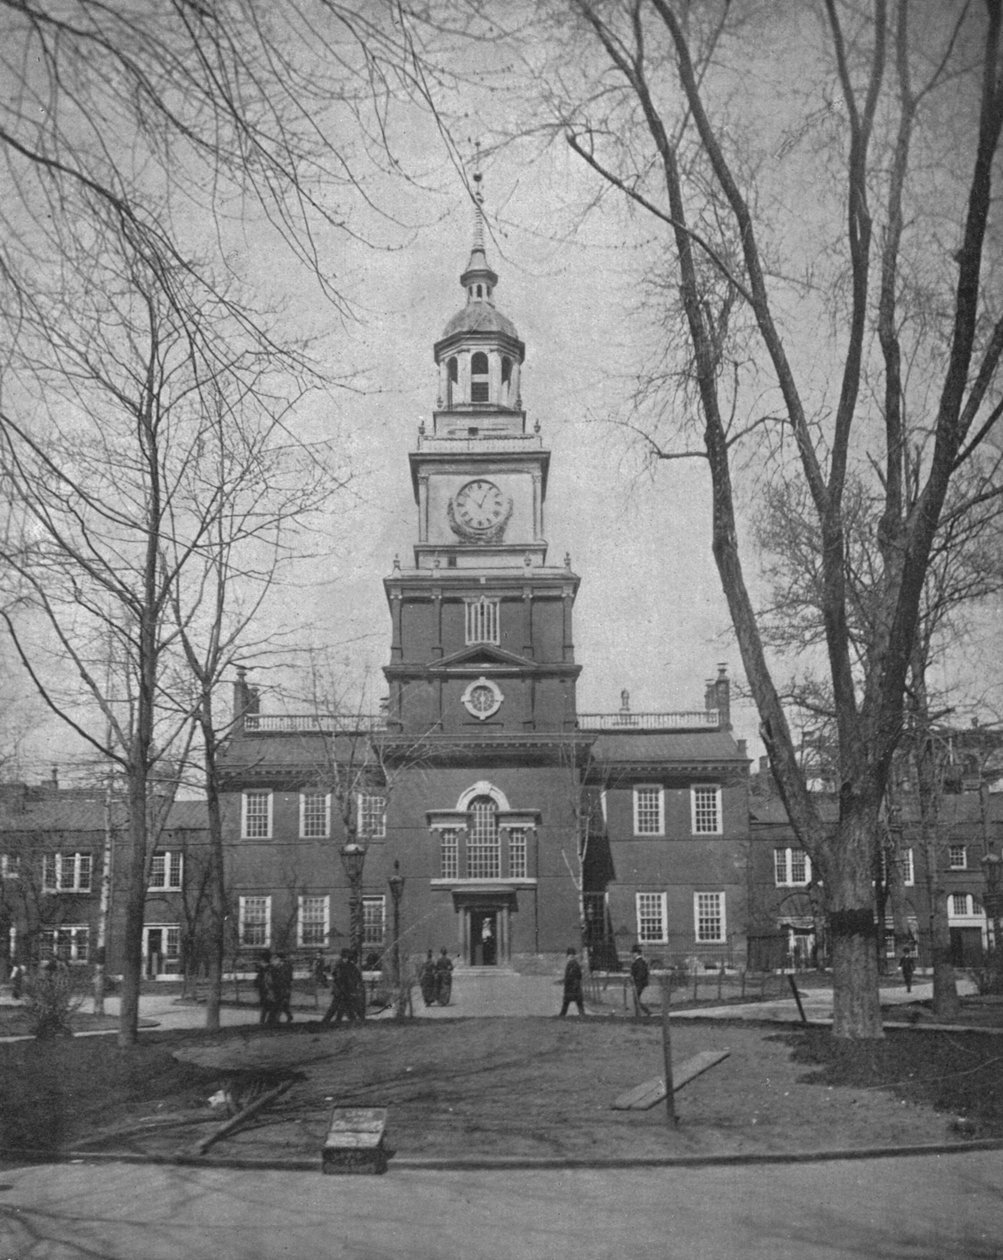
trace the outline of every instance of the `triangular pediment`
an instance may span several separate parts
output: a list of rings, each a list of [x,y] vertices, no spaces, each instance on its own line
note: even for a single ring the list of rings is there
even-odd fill
[[[429,664],[430,670],[475,670],[497,668],[536,668],[536,662],[521,655],[494,645],[484,644],[470,645]]]

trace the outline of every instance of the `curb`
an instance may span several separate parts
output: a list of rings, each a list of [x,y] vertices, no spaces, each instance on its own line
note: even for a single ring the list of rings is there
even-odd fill
[[[936,1143],[897,1147],[845,1148],[819,1151],[609,1158],[509,1157],[473,1156],[465,1158],[393,1156],[389,1171],[442,1171],[446,1172],[568,1170],[626,1170],[648,1168],[730,1167],[782,1165],[950,1155],[1003,1150],[1003,1139],[978,1139],[968,1142]],[[187,1155],[147,1155],[128,1153],[72,1151],[55,1153],[26,1149],[0,1152],[0,1164],[103,1164],[112,1163],[214,1169],[290,1172],[322,1172],[320,1157],[315,1160],[238,1157],[198,1157]]]

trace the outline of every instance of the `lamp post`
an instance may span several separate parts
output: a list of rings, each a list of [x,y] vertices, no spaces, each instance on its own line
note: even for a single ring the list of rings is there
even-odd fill
[[[366,854],[365,846],[356,843],[347,843],[339,852],[349,882],[350,896],[350,942],[358,964],[362,966],[363,923],[362,904],[362,877]]]
[[[986,885],[985,904],[987,915],[991,924],[992,934],[991,946],[994,950],[999,949],[1001,942],[1000,924],[1001,898],[1000,884],[1003,873],[1003,858],[996,852],[989,850],[982,856],[981,861],[984,869]]]
[[[404,1014],[404,993],[401,974],[400,953],[400,905],[403,893],[405,878],[400,874],[399,861],[394,860],[394,874],[388,879],[393,906],[393,962],[394,982],[396,990],[395,1015],[397,1019],[402,1019]]]

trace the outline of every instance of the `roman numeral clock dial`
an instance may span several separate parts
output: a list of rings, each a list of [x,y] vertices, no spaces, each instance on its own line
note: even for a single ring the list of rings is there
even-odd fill
[[[512,500],[494,483],[486,479],[478,478],[463,485],[450,502],[448,512],[451,527],[458,535],[478,541],[496,541],[502,534],[512,511]]]

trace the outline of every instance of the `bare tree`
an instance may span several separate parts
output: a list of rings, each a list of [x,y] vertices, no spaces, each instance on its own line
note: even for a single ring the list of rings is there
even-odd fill
[[[990,216],[1003,112],[999,1],[918,11],[905,3],[877,0],[867,9],[833,0],[777,8],[663,0],[573,0],[541,8],[536,30],[516,33],[520,55],[533,74],[538,114],[532,134],[562,138],[607,190],[624,198],[671,257],[672,285],[661,308],[666,387],[651,397],[661,428],[641,414],[628,422],[646,435],[654,458],[698,457],[707,463],[713,498],[712,548],[777,784],[794,827],[822,880],[833,947],[835,1033],[844,1039],[881,1036],[874,943],[873,863],[886,783],[899,734],[927,572],[952,482],[991,436],[1001,413],[997,384],[1003,333],[995,283],[997,242]],[[738,483],[751,494],[764,467],[803,486],[821,536],[819,577],[826,664],[838,727],[838,819],[830,826],[806,786],[781,694],[775,682],[743,557]],[[873,477],[882,498],[870,642],[861,673],[855,669],[847,572],[847,486],[854,471]]]

